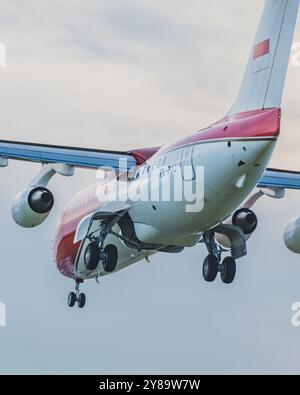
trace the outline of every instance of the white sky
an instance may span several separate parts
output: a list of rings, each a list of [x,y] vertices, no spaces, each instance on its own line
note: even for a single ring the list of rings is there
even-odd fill
[[[202,247],[186,250],[181,256],[157,255],[149,266],[142,263],[103,280],[100,288],[93,281],[83,287],[89,297],[86,311],[68,310],[65,297],[74,284],[59,275],[52,264],[51,240],[60,210],[68,197],[96,180],[93,172],[77,171],[78,178],[66,179],[58,178],[51,184],[56,197],[56,206],[48,221],[39,228],[28,231],[18,228],[10,218],[10,204],[12,197],[26,185],[39,166],[13,162],[8,169],[2,169],[1,229],[0,301],[7,304],[7,328],[0,328],[0,372],[145,373],[248,373],[299,373],[300,330],[291,326],[291,305],[300,299],[300,258],[287,251],[282,242],[282,230],[288,220],[299,214],[299,193],[290,191],[284,201],[264,200],[256,206],[261,225],[249,244],[249,256],[240,260],[236,284],[225,288],[219,281],[214,285],[203,283],[201,268],[205,252]],[[192,132],[220,118],[227,111],[237,91],[257,24],[263,1],[215,0],[162,0],[155,2],[148,0],[104,0],[24,1],[0,0],[0,40],[7,45],[7,68],[0,68],[0,137],[6,139],[113,149],[135,148],[162,144],[170,139]],[[282,135],[272,162],[273,166],[300,170],[299,148],[300,144],[298,105],[298,94],[300,87],[300,67],[290,67],[283,105],[284,110]],[[294,40],[300,42],[300,22]]]

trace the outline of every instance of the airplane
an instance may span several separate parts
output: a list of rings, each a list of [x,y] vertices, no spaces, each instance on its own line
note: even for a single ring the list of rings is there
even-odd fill
[[[74,175],[75,168],[97,169],[101,180],[73,197],[63,210],[56,231],[54,245],[55,262],[59,273],[74,281],[75,289],[68,294],[67,306],[83,308],[86,302],[86,295],[80,291],[80,285],[90,279],[99,280],[104,276],[115,273],[156,253],[174,254],[203,243],[209,253],[203,263],[203,279],[211,283],[215,281],[219,273],[223,284],[232,284],[236,276],[237,260],[247,254],[247,241],[255,232],[258,220],[252,206],[263,196],[278,199],[284,198],[286,189],[300,189],[300,172],[267,168],[281,130],[281,103],[299,6],[299,0],[266,0],[239,93],[225,117],[211,125],[177,141],[162,146],[119,151],[48,145],[26,142],[0,140],[0,167],[7,167],[11,159],[41,163],[41,169],[27,187],[13,200],[11,210],[14,221],[22,227],[29,228],[38,226],[46,220],[54,205],[54,197],[48,185],[54,175],[69,177]],[[300,253],[300,219],[296,218],[290,222],[284,232],[284,240],[288,248],[295,253]],[[189,198],[184,194],[188,188]]]

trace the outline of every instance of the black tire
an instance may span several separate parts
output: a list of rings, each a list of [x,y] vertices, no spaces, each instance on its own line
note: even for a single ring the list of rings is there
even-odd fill
[[[86,295],[84,293],[80,293],[78,296],[77,303],[79,308],[83,308],[85,306],[86,300]]]
[[[92,271],[96,269],[99,263],[100,257],[100,249],[97,243],[93,242],[86,247],[84,254],[84,262],[87,269],[88,270]]]
[[[75,304],[77,300],[77,297],[75,293],[74,292],[70,292],[68,295],[68,299],[67,302],[69,307],[73,307]]]
[[[203,274],[204,280],[208,282],[214,282],[217,276],[219,267],[219,263],[217,257],[213,255],[208,255],[205,260],[203,264]]]
[[[236,273],[236,262],[234,258],[232,257],[226,257],[223,261],[222,265],[221,278],[224,284],[230,284],[234,281]]]
[[[115,271],[118,261],[118,251],[116,246],[114,245],[107,245],[104,249],[103,254],[105,258],[104,257],[103,263],[103,267],[106,272],[110,273]]]

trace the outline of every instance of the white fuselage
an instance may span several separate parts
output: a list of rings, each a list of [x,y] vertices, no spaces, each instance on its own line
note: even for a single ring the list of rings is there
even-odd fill
[[[139,190],[139,196],[135,199],[125,202],[131,206],[128,212],[134,224],[136,235],[141,242],[190,247],[198,243],[203,233],[217,225],[227,218],[241,205],[258,183],[270,159],[277,139],[270,137],[258,138],[229,139],[199,142],[176,148],[163,150],[157,154],[137,169],[134,178],[131,182],[133,190]],[[184,182],[189,182],[192,186],[194,191],[199,191],[200,195],[195,197],[203,204],[199,205],[200,210],[188,212],[186,200],[178,201],[174,199],[158,199],[154,190],[170,181],[170,171],[173,175],[171,189],[181,185],[185,175],[183,171],[184,166],[193,166],[193,174],[188,173]],[[117,237],[113,235],[108,235],[105,244],[116,244],[119,254],[117,271],[152,254],[157,251],[139,251],[129,248]],[[77,268],[77,275],[83,278],[92,278],[99,272],[87,272],[82,259],[78,259]],[[148,189],[150,184],[150,199],[145,202],[138,199],[142,194],[143,187]],[[163,168],[161,172],[153,172],[152,180],[146,177],[150,168]],[[117,224],[114,229],[116,233],[121,232]],[[100,208],[105,210],[106,202]],[[198,183],[205,188],[197,188]],[[101,269],[99,274],[106,274]],[[153,177],[157,180],[153,184]],[[156,199],[151,199],[153,195]],[[107,203],[111,207],[111,202]]]

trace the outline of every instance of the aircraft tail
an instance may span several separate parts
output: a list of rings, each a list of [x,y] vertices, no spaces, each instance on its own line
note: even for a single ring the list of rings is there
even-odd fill
[[[299,6],[299,0],[266,0],[262,16],[258,28],[255,40],[251,51],[246,70],[240,89],[238,96],[230,110],[228,115],[255,110],[280,107],[290,55]]]

